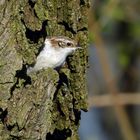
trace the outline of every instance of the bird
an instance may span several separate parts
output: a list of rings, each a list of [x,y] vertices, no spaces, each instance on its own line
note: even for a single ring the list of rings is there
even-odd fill
[[[63,66],[64,62],[65,63],[67,56],[71,55],[71,54],[76,51],[74,50],[81,49],[81,47],[78,47],[76,42],[72,39],[68,37],[64,36],[54,36],[50,37],[46,37],[45,42],[44,40],[43,48],[38,55],[35,62],[34,66],[29,66],[27,69],[27,75],[33,72],[36,72],[43,69],[52,68],[56,69],[55,68]]]

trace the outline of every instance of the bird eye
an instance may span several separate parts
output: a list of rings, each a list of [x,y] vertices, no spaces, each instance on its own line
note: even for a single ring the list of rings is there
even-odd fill
[[[68,42],[67,45],[67,46],[71,46],[72,44]]]

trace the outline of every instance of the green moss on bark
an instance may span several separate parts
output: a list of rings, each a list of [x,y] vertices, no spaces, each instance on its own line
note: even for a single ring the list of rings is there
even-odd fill
[[[27,0],[20,1],[12,0],[10,1],[6,1],[0,2],[0,18],[1,22],[0,31],[0,109],[1,116],[0,127],[0,138],[5,140],[17,138],[18,139],[31,139],[29,140],[52,138],[56,135],[56,132],[61,134],[62,136],[65,135],[65,139],[70,140],[68,139],[77,140],[78,138],[78,129],[81,109],[85,110],[87,109],[86,98],[87,94],[85,76],[87,61],[87,27],[87,10],[89,7],[89,0],[84,0],[82,4],[80,1],[68,0],[55,1],[49,0],[45,1],[39,0],[35,1],[33,0],[25,1]],[[26,65],[34,63],[39,49],[43,43],[46,36],[61,35],[69,36],[79,43],[83,50],[79,50],[67,59],[67,63],[65,68],[63,68],[58,72],[50,68],[27,76],[26,73]]]

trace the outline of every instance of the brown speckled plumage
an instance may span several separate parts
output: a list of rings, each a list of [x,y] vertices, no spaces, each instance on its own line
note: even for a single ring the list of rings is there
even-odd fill
[[[68,45],[70,46],[69,47],[75,47],[76,46],[76,42],[68,37],[62,36],[56,36],[58,37],[53,36],[55,37],[48,37],[45,39],[50,39],[51,44],[52,42],[53,47],[57,48],[58,47],[63,47],[64,48],[69,46]],[[68,44],[66,43],[70,43]]]

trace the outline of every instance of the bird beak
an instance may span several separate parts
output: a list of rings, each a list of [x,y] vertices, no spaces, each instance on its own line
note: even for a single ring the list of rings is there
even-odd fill
[[[76,49],[84,49],[81,47],[76,47]]]

